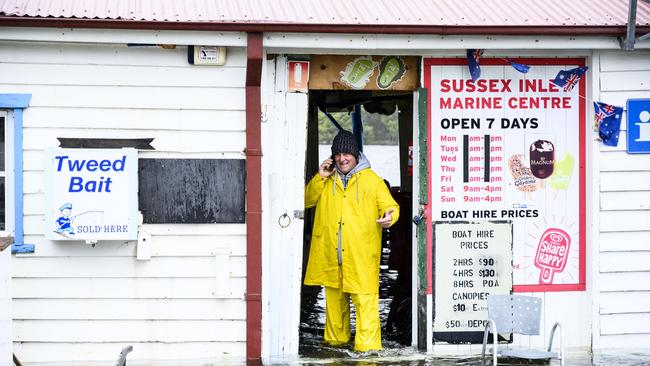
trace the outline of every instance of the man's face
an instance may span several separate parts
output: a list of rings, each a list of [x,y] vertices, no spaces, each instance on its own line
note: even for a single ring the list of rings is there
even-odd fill
[[[349,173],[358,163],[356,158],[354,155],[347,153],[339,153],[335,155],[335,161],[338,168],[343,174]]]

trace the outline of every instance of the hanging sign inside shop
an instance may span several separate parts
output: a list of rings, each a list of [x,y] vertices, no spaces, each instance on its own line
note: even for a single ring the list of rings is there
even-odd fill
[[[314,55],[311,59],[312,70],[310,70],[309,89],[332,90],[417,90],[419,76],[418,69],[419,58],[411,56],[364,56],[342,55]]]
[[[138,197],[137,151],[131,148],[117,149],[56,149],[46,150],[46,181],[45,238],[52,240],[137,240]]]
[[[434,339],[453,341],[449,332],[481,332],[481,337],[487,318],[487,296],[493,294],[510,294],[512,287],[512,223],[507,221],[495,222],[483,221],[471,222],[434,222],[435,271],[434,275],[435,295]]]
[[[571,89],[558,87],[552,82],[560,70],[584,66],[584,59],[526,59],[521,61],[530,66],[529,73],[523,74],[512,68],[505,59],[481,58],[481,79],[472,82],[465,59],[425,59],[425,84],[429,91],[429,112],[431,161],[430,159],[432,220],[511,220],[513,227],[513,291],[561,291],[585,289],[585,97],[585,76]]]

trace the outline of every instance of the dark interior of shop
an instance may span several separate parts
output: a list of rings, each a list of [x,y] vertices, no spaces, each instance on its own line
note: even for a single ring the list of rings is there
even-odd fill
[[[317,172],[319,164],[319,144],[324,145],[330,142],[319,140],[319,114],[322,125],[323,120],[329,121],[335,130],[339,128],[336,116],[350,114],[351,126],[344,124],[343,128],[350,129],[356,135],[363,134],[364,119],[375,113],[396,118],[397,128],[395,132],[394,140],[398,146],[398,159],[390,162],[399,173],[399,183],[389,183],[391,194],[400,207],[400,219],[389,229],[385,229],[382,238],[382,255],[380,265],[379,311],[382,328],[382,340],[384,348],[398,348],[411,345],[412,239],[412,194],[413,190],[412,165],[409,159],[413,137],[413,94],[409,92],[381,91],[312,91],[309,95],[309,110],[305,167],[306,183]],[[326,348],[322,343],[325,314],[324,291],[319,287],[303,285],[301,291],[300,345],[299,352],[302,356],[322,357],[335,356],[347,349]],[[303,278],[307,265],[313,221],[314,209],[305,211],[303,258]],[[354,307],[351,306],[352,329],[354,333]],[[346,348],[351,349],[352,343]]]

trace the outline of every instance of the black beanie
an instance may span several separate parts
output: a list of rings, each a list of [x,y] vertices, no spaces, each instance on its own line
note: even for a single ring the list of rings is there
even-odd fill
[[[334,138],[331,149],[333,155],[340,153],[348,153],[354,155],[358,160],[359,156],[359,149],[357,141],[355,137],[351,132],[344,130],[340,130],[338,134]]]

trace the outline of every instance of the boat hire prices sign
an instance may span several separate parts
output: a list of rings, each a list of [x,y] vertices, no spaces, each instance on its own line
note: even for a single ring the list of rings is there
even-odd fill
[[[584,59],[547,59],[535,58],[514,60],[531,66],[528,73],[519,73],[504,59],[480,58],[481,77],[473,82],[465,58],[425,59],[425,85],[428,89],[429,111],[430,174],[432,222],[475,221],[508,221],[512,223],[512,289],[516,292],[585,290],[585,284],[585,92],[585,75],[572,88],[558,87],[552,82],[560,71],[584,66]],[[453,252],[451,239],[448,245],[443,241],[435,243],[437,250]],[[437,257],[434,276],[453,276],[453,272],[439,273]],[[484,249],[470,245],[466,250],[468,259],[471,252]],[[452,268],[461,271],[465,266],[460,262]],[[454,255],[447,260],[452,261],[458,257]],[[472,242],[481,238],[469,237]]]
[[[58,148],[46,150],[46,189],[45,234],[47,239],[56,240],[137,240],[138,210],[138,186],[137,151],[131,148],[117,149],[63,149]]]
[[[475,332],[483,330],[487,321],[487,296],[491,294],[509,295],[512,287],[512,224],[508,221],[479,221],[473,222],[453,221],[451,222],[439,222],[434,225],[435,264],[436,272],[435,278],[434,331],[434,339],[442,341],[453,341],[453,335],[444,334],[450,332]]]

